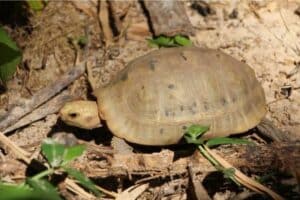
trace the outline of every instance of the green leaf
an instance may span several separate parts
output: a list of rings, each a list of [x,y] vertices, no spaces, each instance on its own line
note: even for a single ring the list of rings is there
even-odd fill
[[[76,169],[64,167],[63,169],[72,177],[78,181],[82,186],[88,189],[94,193],[95,195],[99,196],[101,195],[100,191],[96,188],[95,184],[87,177],[84,174],[77,170]]]
[[[174,37],[174,40],[178,45],[183,46],[191,46],[192,44],[192,43],[188,38],[183,36],[178,35]]]
[[[10,48],[16,51],[20,51],[19,50],[15,42],[11,40],[7,33],[6,33],[2,27],[0,27],[0,43],[4,43],[5,44]]]
[[[12,41],[8,35],[3,29],[4,28],[0,27],[0,78],[3,83],[4,83],[11,78],[14,73],[15,73],[17,65],[20,63],[21,59],[21,53],[14,41]]]
[[[152,39],[150,39],[148,40],[150,44],[155,44],[160,47],[171,47],[178,46],[174,43],[174,39],[172,37],[160,36],[159,37]]]
[[[62,200],[62,199],[56,189],[52,184],[45,180],[40,179],[36,179],[28,178],[27,177],[26,182],[29,186],[31,186],[35,193],[39,194],[39,197],[43,199],[56,200]]]
[[[208,126],[194,125],[190,125],[192,126],[189,126],[187,130],[187,134],[191,136],[192,138],[196,138],[200,137],[206,132],[210,129],[209,128]]]
[[[85,149],[85,145],[77,145],[69,147],[66,147],[63,145],[52,139],[48,138],[43,141],[42,148],[42,152],[51,166],[54,167],[59,167],[68,163],[78,157],[83,153]]]
[[[35,11],[39,11],[43,10],[44,6],[43,1],[41,0],[27,0],[27,4],[29,5],[30,9],[34,10]]]
[[[208,147],[212,147],[225,144],[254,144],[254,143],[244,139],[235,138],[221,137],[217,137],[219,138],[214,138],[207,140],[206,144]]]
[[[159,36],[153,39],[148,39],[148,42],[151,47],[168,47],[185,46],[191,46],[192,44],[192,42],[187,37],[179,35],[177,35],[173,37],[161,36]]]
[[[82,155],[85,150],[85,146],[83,145],[74,145],[76,146],[66,147],[63,155],[63,161],[62,165],[64,165],[73,160]]]
[[[149,47],[153,48],[157,48],[160,46],[154,42],[153,39],[147,39]]]
[[[33,190],[27,185],[22,184],[18,185],[1,182],[0,183],[0,189],[1,199],[9,200],[26,199],[33,199],[38,197],[35,195]]]
[[[85,36],[80,36],[77,41],[77,44],[81,47],[82,47],[86,46],[88,42],[88,38]]]
[[[185,139],[187,143],[192,144],[200,145],[204,143],[204,140],[200,138],[196,139],[198,138],[192,138],[186,134],[184,135],[184,139]]]
[[[204,141],[200,138],[203,134],[209,130],[209,128],[208,126],[192,125],[189,128],[188,126],[187,132],[184,136],[184,137],[188,144],[189,143],[198,144],[203,144]]]
[[[40,189],[36,189],[35,187],[31,187],[27,184],[18,184],[20,185],[6,183],[0,182],[0,199],[7,200],[41,200],[41,196],[43,200],[61,200],[56,191],[54,192],[56,193],[49,193],[48,189],[46,192]],[[44,185],[41,187],[45,187],[45,184],[39,181],[39,182],[34,181],[32,185]],[[53,187],[49,182],[51,189],[52,191]],[[29,182],[33,182],[30,179]],[[49,185],[46,186],[49,187]]]
[[[62,164],[64,155],[65,149],[64,145],[60,144],[52,139],[48,138],[43,141],[41,149],[43,154],[46,158],[49,163],[52,167],[58,167]]]

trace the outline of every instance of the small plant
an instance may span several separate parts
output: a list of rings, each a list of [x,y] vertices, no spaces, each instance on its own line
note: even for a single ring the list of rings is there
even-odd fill
[[[204,140],[201,138],[209,129],[210,128],[206,126],[192,125],[187,129],[186,135],[185,133],[184,137],[188,144],[189,143],[196,144],[199,150],[202,154],[204,156],[215,166],[217,170],[221,171],[224,175],[225,178],[229,178],[237,184],[240,185],[235,179],[234,176],[234,171],[236,171],[232,168],[225,168],[212,156],[207,152],[206,148],[213,147],[220,145],[227,144],[253,144],[247,140],[235,138],[221,137],[213,138],[208,140]]]
[[[70,37],[68,37],[68,41],[72,46],[73,44],[73,47],[77,49],[81,48],[81,49],[85,47],[88,43],[88,38],[85,36],[81,36],[77,37],[74,37],[76,38]]]
[[[158,37],[152,39],[148,39],[149,45],[155,47],[169,47],[186,46],[191,46],[192,44],[192,42],[187,37],[179,35],[177,35],[173,37],[162,36],[158,36]]]
[[[18,199],[38,199],[53,200],[62,200],[57,190],[48,180],[52,175],[66,173],[69,177],[74,179],[81,185],[92,192],[97,196],[100,196],[100,191],[96,187],[94,183],[87,177],[79,171],[68,166],[70,162],[82,155],[85,149],[85,145],[78,145],[67,147],[51,139],[45,139],[42,145],[42,153],[46,159],[49,165],[48,169],[41,172],[32,177],[26,178],[25,182],[17,185],[8,183],[0,182],[0,187],[1,199],[9,200]]]
[[[284,198],[273,191],[256,181],[250,178],[245,175],[240,171],[225,160],[212,151],[208,148],[224,144],[253,144],[253,143],[243,139],[231,138],[221,137],[217,138],[213,138],[206,141],[200,138],[210,129],[206,127],[195,125],[193,125],[188,128],[187,132],[184,137],[188,143],[192,143],[196,145],[204,157],[210,161],[215,168],[223,173],[225,178],[229,178],[238,185],[242,185],[258,193],[263,194],[267,194],[274,199],[280,200]]]
[[[20,63],[21,59],[21,52],[15,43],[4,30],[1,26],[0,28],[0,81],[3,85],[12,77],[16,70],[18,64]]]
[[[34,11],[40,11],[44,9],[46,1],[42,0],[27,0],[27,3],[30,9]]]

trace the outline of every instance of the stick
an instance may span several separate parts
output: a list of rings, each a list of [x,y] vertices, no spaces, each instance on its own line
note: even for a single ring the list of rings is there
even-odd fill
[[[47,87],[44,88],[40,90],[33,95],[31,99],[25,101],[23,104],[15,106],[0,119],[0,130],[4,130],[6,127],[10,126],[15,123],[22,117],[29,113],[36,108],[54,96],[63,89],[67,86],[84,73],[85,69],[85,62],[82,62],[82,63],[76,66],[56,81]]]
[[[29,114],[25,116],[15,123],[3,131],[4,134],[25,126],[41,119],[51,114],[58,112],[61,107],[68,101],[74,100],[76,98],[74,95],[70,95],[68,91],[63,91],[63,92],[49,101],[42,105],[38,108],[34,110]]]
[[[149,1],[145,0],[143,2],[146,9],[146,14],[149,14],[153,30],[156,36],[160,35],[173,36],[180,34],[183,35],[193,35],[194,31],[184,8],[183,2],[179,1],[165,0],[167,1]]]

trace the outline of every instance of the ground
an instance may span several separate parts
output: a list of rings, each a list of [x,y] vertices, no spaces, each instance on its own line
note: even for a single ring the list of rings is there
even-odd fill
[[[13,79],[7,83],[7,90],[0,95],[1,114],[5,114],[11,107],[29,99],[34,93],[52,83],[76,64],[78,60],[86,59],[87,55],[94,55],[93,59],[89,60],[89,65],[96,74],[97,83],[94,87],[108,83],[111,78],[131,60],[152,50],[144,38],[151,37],[147,24],[147,20],[139,3],[135,2],[119,2],[116,13],[122,16],[122,32],[108,44],[107,37],[102,32],[96,12],[95,0],[88,3],[50,1],[42,12],[29,15],[29,24],[12,28],[9,24],[5,25],[9,33],[16,41],[23,51],[23,59]],[[193,8],[190,1],[185,2],[185,8],[189,18],[195,30],[195,35],[190,38],[194,44],[200,47],[219,49],[248,64],[254,69],[257,77],[264,89],[267,101],[268,109],[267,117],[277,126],[296,139],[300,137],[300,47],[298,42],[300,35],[300,17],[299,10],[300,2],[275,0],[271,1],[227,1],[211,0],[207,5],[209,10],[203,9],[203,1],[201,10]],[[89,174],[96,174],[100,177],[106,175],[105,167],[109,164],[105,161],[95,161],[99,153],[107,155],[96,148],[93,144],[97,144],[100,148],[109,147],[109,143],[104,129],[96,130],[104,135],[67,127],[59,121],[57,114],[51,114],[43,119],[33,123],[10,134],[10,139],[20,146],[29,151],[35,151],[45,137],[54,135],[58,132],[74,133],[94,147],[91,154],[78,163],[77,167]],[[1,172],[1,177],[5,180],[15,180],[24,177],[26,165],[17,165],[12,153],[6,154],[1,153],[1,165],[10,163],[12,167]],[[91,92],[93,85],[89,86],[88,75],[83,75],[67,89],[83,99],[94,99]],[[164,194],[180,194],[175,197],[181,199],[187,198],[183,188],[171,190],[170,184],[183,185],[187,178],[177,179],[182,182],[178,184],[171,181],[164,183],[169,185],[153,186],[152,192],[144,193],[142,198],[147,199],[152,197],[153,191],[166,190]],[[230,199],[229,191],[219,191],[213,199]],[[88,39],[88,47],[82,48],[77,43],[78,39],[83,37]],[[105,180],[99,180],[100,185],[110,181],[107,177]],[[119,184],[117,188],[122,189],[122,185],[129,186],[127,182]],[[98,166],[98,170],[93,171],[93,166]],[[88,133],[90,136],[81,136]],[[82,164],[89,161],[88,165]]]

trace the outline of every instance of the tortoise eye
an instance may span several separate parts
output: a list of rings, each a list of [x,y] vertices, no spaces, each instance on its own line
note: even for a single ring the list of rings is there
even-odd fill
[[[78,113],[69,113],[68,115],[72,118],[76,118],[78,115]]]

